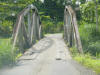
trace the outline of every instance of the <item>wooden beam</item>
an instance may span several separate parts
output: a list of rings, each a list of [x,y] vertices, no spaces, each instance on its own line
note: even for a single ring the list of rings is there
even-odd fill
[[[13,42],[12,55],[14,51],[14,49],[17,43],[24,44],[22,45],[27,44],[27,46],[32,46],[32,43],[33,45],[36,41],[38,39],[42,36],[40,36],[41,32],[42,27],[41,29],[42,25],[40,28],[39,17],[37,8],[33,5],[29,5],[29,6],[25,8],[19,13],[17,19],[15,27],[14,25],[13,36]],[[28,25],[25,25],[24,17],[27,16],[28,16],[27,20],[28,18]],[[20,45],[19,44],[20,47],[19,48],[22,46]],[[31,14],[31,13],[32,13],[32,17]],[[31,11],[33,12],[29,12]]]
[[[72,26],[74,30],[73,33],[75,33],[76,42],[78,51],[83,54],[83,51],[81,42],[79,33],[78,28],[77,20],[76,19],[76,15],[74,11],[71,7],[72,6],[66,6],[65,9],[69,10],[65,13],[69,12],[70,15],[72,19],[71,18],[72,22]],[[69,18],[68,15],[67,18]],[[68,34],[70,34],[69,32]],[[71,40],[70,42],[72,42]],[[72,35],[72,34],[71,33],[71,35]]]

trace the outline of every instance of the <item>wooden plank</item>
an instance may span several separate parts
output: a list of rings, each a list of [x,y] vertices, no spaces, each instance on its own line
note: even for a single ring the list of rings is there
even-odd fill
[[[13,43],[12,52],[12,54],[15,47],[17,40],[20,27],[21,26],[22,16],[19,17],[19,23],[18,21],[16,31],[13,38]]]
[[[64,39],[67,40],[68,43],[67,35],[68,31],[67,33],[67,26],[66,28],[67,21],[66,23],[67,19],[67,15],[66,10],[65,8],[64,15]]]
[[[39,29],[40,27],[39,22],[39,18],[38,14],[36,15],[37,19],[37,26],[36,24],[37,32],[37,39],[39,40],[40,39],[39,36]]]
[[[31,25],[32,22],[31,17],[31,13],[30,12],[27,14],[28,18],[28,27],[27,25],[28,29],[28,37],[31,45],[32,45],[31,38],[31,33],[32,23]]]
[[[17,46],[19,46],[20,53],[21,52],[25,51],[24,50],[24,46],[23,33],[23,27],[22,24],[19,30],[19,33],[17,42]]]
[[[67,6],[66,9],[67,9],[69,13],[72,18],[72,26],[73,24],[75,34],[77,47],[79,52],[83,54],[83,51],[81,42],[79,33],[78,28],[77,20],[76,19],[76,15],[72,8],[70,7],[72,6]]]
[[[79,33],[78,28],[77,21],[76,20],[76,16],[74,15],[73,17],[74,25],[76,36],[77,46],[78,44],[77,48],[78,47],[79,52],[83,54],[83,51],[81,42]]]
[[[31,35],[31,39],[32,43],[35,43],[36,41],[36,31],[35,24],[36,20],[35,22],[36,17],[35,19],[35,13],[33,13],[32,18],[32,24]]]
[[[41,32],[42,28],[40,24],[39,31],[39,39],[43,38],[42,37],[42,30]]]
[[[23,16],[22,22],[23,32],[23,36],[25,40],[27,47],[30,47],[31,46],[30,41],[28,37],[28,36],[25,25],[24,18]]]
[[[20,43],[19,48],[21,48],[21,43],[22,44],[24,44],[22,45],[27,44],[27,46],[30,46],[36,42],[36,41],[39,37],[39,28],[40,28],[39,21],[38,17],[39,17],[37,8],[35,6],[31,5],[29,5],[29,6],[25,8],[19,13],[17,19],[15,27],[14,25],[13,36],[13,41],[12,39],[13,43],[12,53],[13,55],[14,49],[17,43],[19,43],[19,45]],[[28,16],[27,20],[28,18],[28,25],[26,26],[24,21],[24,17],[27,16]],[[31,17],[30,11],[33,11],[31,12],[32,14],[32,15]],[[40,31],[40,35],[41,33]],[[40,30],[41,31],[41,28]]]

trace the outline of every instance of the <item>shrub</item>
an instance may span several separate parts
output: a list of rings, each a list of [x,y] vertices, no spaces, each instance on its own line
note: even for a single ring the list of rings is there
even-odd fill
[[[7,65],[11,63],[12,61],[12,56],[11,52],[12,46],[10,43],[10,39],[0,39],[0,64],[1,68],[3,65]]]
[[[95,41],[97,42],[93,42],[89,44],[88,49],[88,53],[89,51],[92,55],[96,55],[95,56],[100,54],[100,41]]]
[[[51,20],[50,16],[46,16],[42,15],[41,18],[41,20],[46,21],[51,21]]]
[[[56,24],[55,31],[55,32],[59,32],[57,33],[62,32],[64,31],[63,25],[65,24],[63,22],[59,22]]]
[[[5,33],[11,33],[12,29],[13,26],[11,25],[13,24],[12,21],[10,21],[4,20],[1,25],[0,27],[2,31],[0,32]]]
[[[83,22],[82,23],[79,28],[80,35],[81,39],[84,52],[90,52],[91,54],[96,56],[96,53],[98,53],[99,55],[100,51],[100,46],[99,48],[100,42],[100,32],[98,31],[96,31],[96,25],[94,24],[90,24]]]
[[[70,48],[70,52],[71,52],[73,57],[77,55],[78,53],[78,51],[76,47],[72,47]]]
[[[53,22],[49,21],[42,21],[43,29],[44,33],[53,33],[54,31],[54,30],[53,27],[54,29],[53,24],[54,26]]]

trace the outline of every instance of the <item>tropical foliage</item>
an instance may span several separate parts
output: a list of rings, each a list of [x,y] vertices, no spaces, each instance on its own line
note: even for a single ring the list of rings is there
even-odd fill
[[[15,24],[18,13],[24,8],[30,4],[33,4],[38,8],[40,16],[42,22],[43,32],[44,34],[49,33],[54,33],[63,32],[63,27],[64,9],[65,5],[71,5],[75,11],[77,16],[79,28],[80,35],[84,52],[85,53],[89,53],[90,55],[88,56],[93,57],[97,60],[95,60],[92,58],[88,58],[87,56],[83,57],[77,56],[77,51],[73,46],[71,49],[72,54],[77,57],[75,59],[80,62],[80,61],[86,66],[92,68],[98,73],[99,71],[97,66],[100,66],[98,59],[100,59],[100,25],[100,0],[80,0],[80,2],[77,0],[44,0],[44,2],[42,2],[39,0],[0,0],[0,66],[4,64],[8,64],[7,61],[9,62],[13,61],[11,59],[10,53],[11,55],[11,42],[10,44],[8,39],[11,38],[12,33],[14,25]],[[16,54],[17,58],[22,54],[18,52]],[[6,41],[8,41],[8,42],[7,44]],[[75,9],[79,8],[78,9],[78,10]],[[85,59],[86,59],[88,60],[84,60]],[[98,65],[95,65],[96,64]],[[84,63],[83,62],[84,61]]]

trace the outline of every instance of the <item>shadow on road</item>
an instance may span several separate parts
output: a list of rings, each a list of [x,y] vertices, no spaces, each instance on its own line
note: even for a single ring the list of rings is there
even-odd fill
[[[37,43],[31,48],[26,52],[25,51],[24,55],[31,55],[35,53],[40,53],[46,50],[48,50],[48,48],[50,48],[53,44],[53,40],[47,37],[45,37],[45,38],[41,40]]]
[[[24,55],[20,57],[17,61],[15,66],[21,66],[26,65],[22,63],[26,62],[30,60],[34,60],[43,52],[47,50],[53,45],[54,41],[48,37],[46,37],[44,38],[34,45],[23,54]]]

